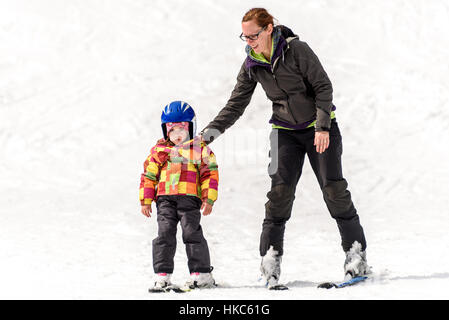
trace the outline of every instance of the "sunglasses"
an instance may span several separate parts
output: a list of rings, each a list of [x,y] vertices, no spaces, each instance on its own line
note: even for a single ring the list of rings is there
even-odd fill
[[[265,30],[266,30],[267,26],[264,26],[258,33],[251,35],[243,35],[243,33],[240,33],[242,34],[238,37],[243,41],[252,40],[257,40],[260,34]]]

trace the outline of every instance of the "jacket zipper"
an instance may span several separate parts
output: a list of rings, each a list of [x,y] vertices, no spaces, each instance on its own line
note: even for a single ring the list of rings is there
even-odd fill
[[[289,96],[287,92],[279,86],[276,76],[274,72],[274,69],[276,65],[280,58],[280,56],[278,56],[271,66],[271,71],[272,75],[277,87],[286,95],[287,99],[287,108],[291,116],[295,122],[296,123],[298,122],[294,116],[292,110],[290,109],[289,102]],[[287,48],[288,50],[288,47]]]

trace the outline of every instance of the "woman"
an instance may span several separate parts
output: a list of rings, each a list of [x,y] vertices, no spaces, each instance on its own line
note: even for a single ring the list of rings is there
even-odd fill
[[[277,162],[274,170],[270,170],[271,188],[267,195],[266,211],[260,241],[260,253],[262,257],[261,270],[270,288],[276,286],[280,275],[280,265],[283,252],[283,243],[285,224],[290,218],[297,184],[301,175],[305,156],[307,155],[322,190],[325,202],[332,217],[336,220],[341,236],[343,249],[346,253],[345,268],[345,275],[356,276],[368,273],[369,268],[366,262],[366,243],[364,233],[347,187],[347,183],[342,174],[341,158],[342,150],[342,140],[335,117],[335,107],[332,102],[332,85],[318,58],[307,44],[303,42],[286,26],[274,26],[273,18],[264,8],[255,8],[248,11],[242,19],[242,33],[239,37],[247,43],[246,50],[247,56],[237,77],[237,83],[227,104],[202,132],[203,139],[208,143],[234,124],[243,113],[249,102],[257,84],[261,84],[268,98],[272,101],[273,113],[270,122],[273,128],[271,143],[271,154]]]

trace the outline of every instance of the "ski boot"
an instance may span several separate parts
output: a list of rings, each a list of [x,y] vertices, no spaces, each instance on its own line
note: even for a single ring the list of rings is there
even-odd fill
[[[368,265],[366,257],[366,252],[362,250],[361,244],[356,241],[348,252],[346,252],[346,257],[344,265],[345,280],[349,280],[358,277],[368,276],[371,272],[371,267]]]
[[[149,292],[165,292],[169,291],[172,286],[171,280],[171,274],[167,273],[157,273],[154,278],[154,283],[152,287],[150,287]]]
[[[269,251],[262,258],[260,269],[262,276],[262,280],[267,288],[271,290],[284,290],[289,289],[285,285],[279,284],[279,281],[281,270],[280,266],[282,261],[282,256],[279,256],[277,251],[273,250],[273,247],[270,247]]]
[[[191,289],[201,288],[199,289],[207,288],[213,288],[217,286],[211,272],[206,273],[194,272],[193,271],[190,275],[190,279],[186,282],[185,287]],[[212,271],[213,267],[211,267],[211,271]]]

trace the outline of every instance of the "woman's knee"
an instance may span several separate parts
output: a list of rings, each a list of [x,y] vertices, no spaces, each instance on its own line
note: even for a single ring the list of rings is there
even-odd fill
[[[272,187],[270,191],[267,195],[269,201],[265,204],[266,212],[266,218],[272,219],[276,218],[286,220],[288,220],[291,214],[291,211],[295,197],[295,187],[291,185],[284,184],[280,184]]]
[[[323,196],[331,214],[335,218],[342,218],[352,216],[355,212],[350,192],[347,190],[348,184],[344,178],[343,180],[329,182],[323,188]]]

